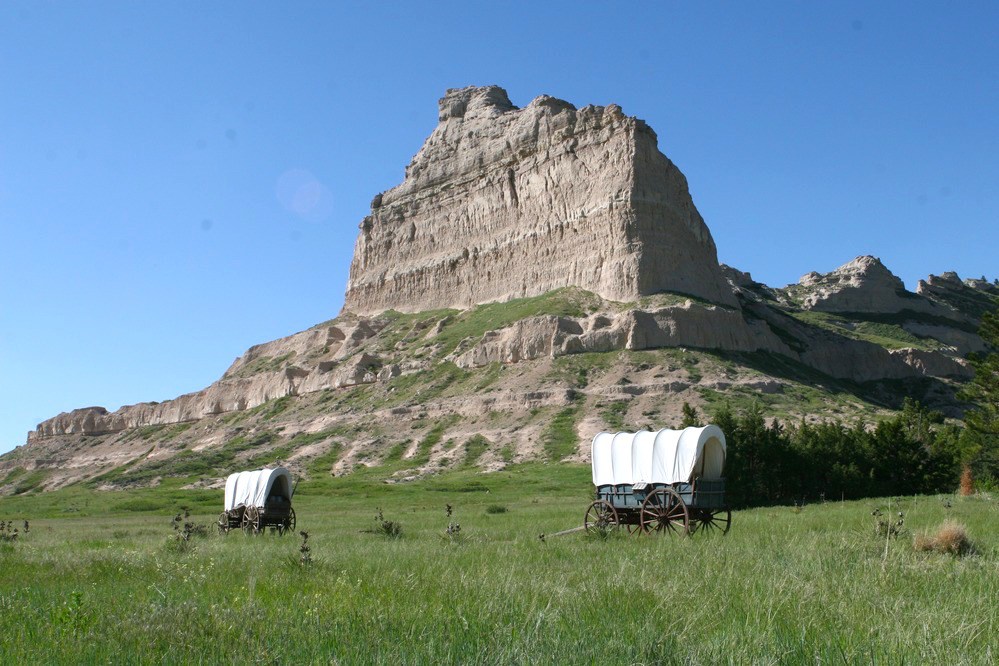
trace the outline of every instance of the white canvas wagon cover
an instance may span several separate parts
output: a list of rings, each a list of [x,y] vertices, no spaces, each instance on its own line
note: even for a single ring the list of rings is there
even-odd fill
[[[669,483],[690,482],[693,478],[722,479],[726,453],[725,436],[718,426],[709,425],[704,427],[691,427],[680,430],[643,431],[635,433],[599,433],[593,439],[591,453],[593,483],[597,486],[645,483]]]
[[[267,499],[271,494],[280,495],[290,501],[293,491],[290,472],[281,466],[273,469],[264,469],[252,471],[245,471],[232,474],[227,478],[225,489],[225,510],[229,511],[241,506],[254,506],[260,508],[264,507]]]

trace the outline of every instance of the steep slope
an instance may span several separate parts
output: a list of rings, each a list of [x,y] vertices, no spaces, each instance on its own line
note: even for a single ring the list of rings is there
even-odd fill
[[[962,281],[954,274],[928,278],[913,294],[875,257],[859,257],[829,274],[812,273],[779,290],[754,282],[748,273],[717,265],[714,241],[690,200],[684,176],[659,152],[653,130],[613,106],[581,108],[544,96],[517,110],[500,88],[451,89],[440,103],[440,124],[413,160],[401,185],[375,198],[371,215],[361,224],[343,312],[337,318],[287,337],[250,348],[211,387],[161,403],[139,403],[111,412],[98,406],[75,410],[40,423],[25,446],[0,458],[0,492],[26,492],[85,480],[99,487],[126,487],[174,477],[195,484],[214,484],[230,470],[280,461],[303,473],[345,473],[359,465],[381,465],[389,481],[465,464],[491,468],[530,458],[577,459],[587,454],[583,443],[600,430],[671,423],[685,401],[698,406],[751,399],[764,402],[772,414],[819,420],[831,411],[845,418],[867,418],[909,395],[959,418],[955,389],[971,374],[963,355],[985,348],[975,331],[982,312],[999,305],[999,288],[984,280]]]

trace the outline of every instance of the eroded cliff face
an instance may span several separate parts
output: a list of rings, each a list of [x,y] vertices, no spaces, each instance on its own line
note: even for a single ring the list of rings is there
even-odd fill
[[[275,399],[374,382],[379,376],[385,381],[400,373],[400,366],[384,365],[378,357],[364,352],[365,344],[378,333],[384,322],[376,319],[366,320],[348,316],[334,323],[321,325],[293,335],[253,347],[235,361],[220,379],[204,389],[159,403],[146,402],[125,406],[111,413],[103,407],[89,407],[60,414],[39,424],[28,440],[70,434],[101,435],[144,426],[189,422],[215,415],[252,409]]]
[[[448,361],[460,368],[480,368],[495,363],[510,365],[579,354],[671,348],[689,348],[736,352],[767,352],[779,354],[835,378],[860,382],[931,377],[963,379],[970,376],[969,364],[952,354],[937,350],[902,348],[893,350],[811,326],[762,303],[744,303],[743,308],[732,308],[688,300],[671,304],[646,303],[643,307],[623,307],[616,303],[594,301],[589,314],[582,316],[543,315],[524,318],[507,325],[456,340],[447,335],[468,313],[419,322],[402,336],[392,317],[345,315],[329,323],[249,349],[219,380],[203,390],[160,403],[141,403],[110,412],[101,407],[90,407],[62,414],[39,424],[28,440],[63,435],[101,435],[140,427],[193,421],[216,415],[253,409],[279,398],[392,381],[398,376],[431,371]]]
[[[624,115],[618,106],[576,108],[564,101],[541,95],[521,110],[512,105],[503,89],[493,86],[450,90],[440,101],[439,124],[407,168],[404,183],[374,198],[371,215],[362,222],[350,271],[344,310],[368,315],[389,310],[415,312],[446,307],[463,308],[482,303],[542,294],[561,287],[576,286],[615,301],[632,301],[642,295],[670,290],[733,306],[737,303],[720,272],[712,236],[691,200],[684,175],[658,150],[656,134],[643,121]]]
[[[775,289],[754,281],[749,273],[717,265],[714,241],[691,200],[683,174],[658,150],[655,132],[615,106],[582,108],[543,95],[517,110],[500,87],[451,89],[440,102],[440,123],[406,170],[405,182],[376,198],[358,236],[343,312],[334,320],[248,350],[212,386],[162,403],[138,403],[112,412],[97,406],[72,411],[41,422],[23,449],[0,459],[0,471],[18,465],[63,470],[50,478],[51,488],[142,457],[153,460],[181,451],[167,435],[151,450],[139,429],[177,424],[187,450],[222,447],[256,428],[270,433],[268,440],[292,445],[301,431],[313,435],[352,424],[341,465],[365,464],[390,432],[406,433],[429,417],[472,423],[460,437],[484,434],[499,445],[514,444],[522,460],[536,454],[541,427],[532,412],[583,400],[589,413],[609,401],[634,401],[640,415],[700,400],[702,390],[782,391],[785,381],[812,382],[815,370],[834,382],[933,384],[935,393],[915,395],[961,415],[952,390],[971,374],[963,355],[986,348],[975,332],[981,314],[999,304],[999,283],[932,275],[912,294],[876,257],[860,257],[827,274],[809,273],[796,285]],[[566,381],[558,359],[617,351],[599,361],[611,368],[596,380]],[[746,353],[808,368],[807,378],[780,370],[767,377],[750,365],[737,371],[714,358],[720,355],[739,366]],[[689,352],[714,368],[712,377],[677,365]],[[591,413],[583,421],[582,439],[605,426]],[[656,349],[656,364],[628,359]],[[451,389],[447,383],[462,372],[467,383]],[[278,435],[271,419],[277,415],[287,435]],[[502,426],[482,416],[503,412]],[[292,459],[317,454],[306,445]],[[539,296],[510,305],[503,300]]]

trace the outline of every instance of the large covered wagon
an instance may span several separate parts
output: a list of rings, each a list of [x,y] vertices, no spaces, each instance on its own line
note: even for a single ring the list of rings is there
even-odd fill
[[[667,532],[687,535],[699,530],[727,533],[731,523],[731,513],[725,501],[725,480],[723,475],[726,455],[725,435],[716,425],[677,430],[607,433],[599,433],[592,441],[592,475],[597,497],[585,513],[584,526],[588,532],[623,525],[631,533]]]
[[[264,469],[234,473],[226,479],[224,511],[219,515],[218,526],[220,533],[227,533],[230,529],[240,528],[250,534],[259,533],[269,527],[275,528],[279,534],[295,530],[296,517],[292,502],[293,489],[291,473],[281,466],[273,469]]]

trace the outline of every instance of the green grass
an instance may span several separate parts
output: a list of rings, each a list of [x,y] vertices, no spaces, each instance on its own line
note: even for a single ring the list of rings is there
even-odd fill
[[[149,461],[144,456],[135,462],[112,470],[88,481],[87,486],[96,487],[109,483],[121,486],[140,485],[149,483],[160,477],[168,477],[184,479],[214,476],[235,471],[234,463],[239,453],[266,445],[276,439],[276,434],[266,430],[252,434],[239,435],[226,442],[221,446],[198,451],[184,450],[170,457]],[[270,457],[269,453],[262,453],[253,459]]]
[[[288,395],[277,399],[269,400],[247,411],[247,416],[253,416],[260,415],[263,421],[270,420],[282,414],[292,406],[294,398],[293,396]]]
[[[491,446],[491,442],[486,438],[481,435],[475,435],[464,444],[464,456],[462,464],[466,466],[474,466],[479,459]]]
[[[578,435],[576,431],[576,423],[582,408],[577,404],[563,409],[554,416],[542,434],[542,443],[547,459],[556,462],[575,453],[578,442]]]
[[[429,459],[431,450],[440,442],[445,431],[456,422],[458,417],[454,415],[437,421],[434,425],[419,442],[416,452],[411,462],[414,464],[425,464]]]
[[[935,340],[920,338],[906,331],[901,325],[905,321],[883,318],[877,319],[863,315],[848,315],[811,311],[797,311],[788,313],[800,321],[825,329],[850,338],[870,342],[889,349],[897,349],[910,347],[929,350],[939,349],[939,344]],[[948,325],[953,327],[954,323],[948,321]]]
[[[537,297],[514,299],[506,302],[485,304],[452,316],[434,341],[441,345],[444,353],[454,350],[462,340],[469,338],[476,342],[485,332],[502,328],[529,317],[546,315],[580,317],[584,316],[599,305],[600,299],[591,293],[573,288],[562,288]]]
[[[635,307],[643,309],[650,309],[674,306],[683,306],[689,301],[694,304],[717,307],[731,310],[732,306],[713,302],[702,297],[673,291],[664,291],[656,294],[640,298],[637,302],[622,304],[625,307]]]
[[[28,471],[23,467],[15,467],[6,474],[0,482],[0,486],[6,485],[25,475]]]
[[[236,377],[249,377],[255,374],[267,372],[276,372],[285,366],[296,356],[296,352],[292,351],[275,357],[267,356],[262,356],[255,359],[239,369],[231,376]]]
[[[629,401],[615,401],[610,403],[601,411],[601,415],[607,425],[608,431],[621,431],[625,430],[625,425],[624,418],[629,406]]]
[[[552,362],[552,368],[549,378],[555,381],[563,382],[574,388],[585,388],[591,379],[609,369],[614,363],[620,352],[590,352],[557,357]]]
[[[590,496],[589,467],[531,463],[486,476],[467,470],[425,481],[387,486],[373,479],[304,480],[295,501],[300,529],[309,530],[313,565],[301,567],[298,536],[208,536],[178,548],[169,518],[183,506],[192,507],[196,522],[210,523],[221,508],[222,491],[193,492],[167,488],[111,493],[79,489],[0,499],[0,518],[31,521],[31,533],[0,551],[0,631],[4,663],[481,663],[909,663],[986,664],[994,662],[999,609],[997,501],[988,499],[935,497],[893,498],[889,510],[904,510],[908,535],[887,542],[875,534],[870,513],[875,505],[888,509],[888,499],[738,511],[728,536],[587,538],[580,534],[538,538],[580,524]],[[979,552],[964,559],[913,550],[912,533],[933,529],[948,517],[965,524]],[[376,507],[402,526],[402,537],[387,540],[371,530]],[[448,521],[461,523],[461,540],[444,538]],[[59,506],[77,507],[73,513],[59,513]]]
[[[339,460],[343,453],[343,449],[342,445],[338,443],[334,443],[326,452],[313,459],[308,466],[309,474],[313,476],[320,476],[329,474],[334,464]]]
[[[13,490],[13,494],[18,495],[28,493],[39,488],[44,481],[49,475],[49,470],[43,469],[37,469],[17,476]]]
[[[461,395],[471,389],[466,385],[482,375],[461,368],[450,362],[438,362],[431,369],[396,377],[388,382],[385,395],[378,398],[378,407],[388,407],[412,403],[423,403],[434,399],[451,395]],[[369,387],[355,387],[349,391],[352,393]],[[375,398],[369,395],[369,403]],[[368,394],[372,393],[369,389]]]

